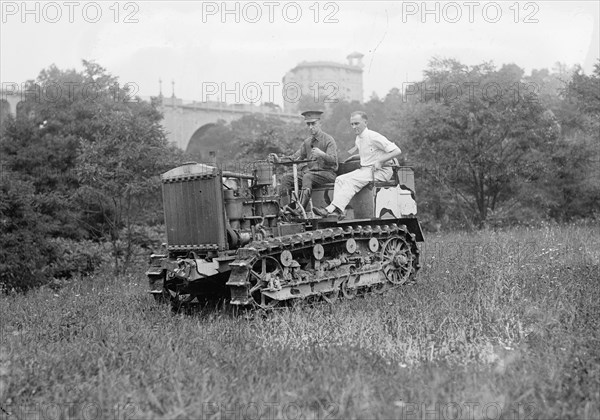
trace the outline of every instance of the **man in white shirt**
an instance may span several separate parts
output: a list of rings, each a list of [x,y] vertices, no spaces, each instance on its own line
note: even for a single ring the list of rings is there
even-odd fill
[[[334,197],[332,203],[324,209],[318,208],[312,210],[319,216],[326,217],[332,215],[343,216],[344,210],[354,195],[370,182],[374,180],[379,181],[389,181],[393,174],[392,168],[384,165],[389,161],[397,157],[402,153],[399,147],[382,135],[367,128],[367,114],[361,111],[356,111],[351,114],[350,122],[352,127],[357,135],[355,145],[359,152],[361,168],[337,177],[334,186]]]

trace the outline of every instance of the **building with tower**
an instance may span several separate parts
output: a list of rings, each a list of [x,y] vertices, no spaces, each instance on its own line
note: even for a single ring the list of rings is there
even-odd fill
[[[364,55],[358,52],[353,52],[347,56],[348,64],[325,61],[302,62],[286,73],[283,78],[284,92],[284,112],[292,114],[311,108],[317,108],[326,109],[329,104],[342,100],[363,102],[363,84],[362,80],[363,66],[362,59]]]

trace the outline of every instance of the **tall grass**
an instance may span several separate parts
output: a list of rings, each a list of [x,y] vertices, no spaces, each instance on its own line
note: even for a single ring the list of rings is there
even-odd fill
[[[0,419],[33,418],[99,419],[164,418],[306,419],[363,418],[473,419],[600,418],[600,229],[592,224],[469,234],[442,234],[428,237],[422,248],[422,270],[415,285],[396,289],[385,295],[364,297],[331,305],[302,305],[248,317],[237,315],[226,308],[206,308],[192,314],[173,314],[147,296],[142,266],[137,275],[116,279],[102,273],[55,291],[47,287],[24,295],[1,297]]]

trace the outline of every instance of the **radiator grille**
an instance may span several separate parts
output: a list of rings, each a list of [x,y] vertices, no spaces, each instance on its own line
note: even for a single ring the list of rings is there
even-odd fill
[[[206,250],[215,249],[222,250],[227,248],[221,176],[190,176],[173,179],[163,179],[163,198],[168,245],[170,250]]]

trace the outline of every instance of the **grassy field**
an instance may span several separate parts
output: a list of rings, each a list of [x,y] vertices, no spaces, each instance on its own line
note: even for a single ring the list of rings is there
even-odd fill
[[[236,316],[227,310],[206,308],[194,314],[174,314],[145,295],[146,283],[141,266],[138,274],[117,280],[100,274],[56,290],[46,288],[21,296],[0,297],[0,419],[144,419],[148,418],[255,419],[480,419],[600,418],[600,229],[596,224],[465,234],[429,235],[422,249],[422,270],[415,285],[397,289],[384,296],[371,296],[329,305],[301,306],[249,317]]]

